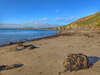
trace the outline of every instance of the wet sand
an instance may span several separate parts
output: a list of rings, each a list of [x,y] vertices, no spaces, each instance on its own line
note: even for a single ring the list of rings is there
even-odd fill
[[[68,32],[62,32],[63,35],[62,35],[55,37],[44,39],[32,41],[33,42],[31,43],[37,47],[39,47],[32,50],[26,49],[22,51],[17,51],[15,50],[16,44],[7,46],[0,48],[0,65],[5,64],[9,65],[12,64],[24,64],[24,66],[23,67],[9,70],[2,71],[1,70],[0,75],[59,75],[59,72],[62,72],[64,69],[63,64],[62,64],[66,56],[71,53],[81,53],[85,54],[89,56],[93,56],[100,57],[100,31],[70,31]],[[60,74],[63,75],[100,75],[100,61],[98,61],[90,68],[85,70],[81,70],[76,72],[67,72]]]

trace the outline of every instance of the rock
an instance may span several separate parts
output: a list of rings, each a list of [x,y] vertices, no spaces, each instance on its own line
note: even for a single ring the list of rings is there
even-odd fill
[[[25,45],[28,46],[32,45],[32,43],[31,43],[23,43],[24,47]]]
[[[86,55],[82,54],[71,54],[67,56],[63,64],[65,68],[66,71],[71,71],[69,72],[76,71],[81,69],[85,69],[88,68],[88,57]]]
[[[27,48],[30,49],[39,48],[33,45],[32,45]]]
[[[16,50],[22,50],[27,48],[30,49],[38,48],[35,46],[31,44],[33,43],[22,43],[18,44],[18,46],[16,48]]]
[[[21,50],[25,49],[24,46],[18,46],[17,45],[16,50]]]
[[[21,67],[25,65],[23,64],[14,64],[12,65],[1,65],[0,67],[0,71],[7,70],[8,70]]]

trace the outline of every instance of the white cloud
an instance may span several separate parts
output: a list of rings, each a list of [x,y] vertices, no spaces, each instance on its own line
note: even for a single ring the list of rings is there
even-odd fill
[[[72,17],[68,19],[72,21],[78,19],[78,17]]]
[[[56,21],[61,22],[66,22],[66,19],[58,17],[57,19],[56,17]]]
[[[54,24],[44,23],[39,21],[35,21],[31,23],[27,22],[27,24],[9,24],[5,23],[7,24],[3,23],[0,23],[0,28],[44,28],[53,27],[60,26],[58,24]],[[29,24],[28,25],[28,23],[29,23]]]
[[[40,21],[48,21],[48,18],[44,17],[45,18],[41,18]]]
[[[45,23],[38,21],[34,21],[31,26],[33,27],[40,28],[44,28],[51,27],[60,26],[57,24],[53,24]]]
[[[60,17],[56,18],[56,21],[61,22],[65,22],[65,23],[73,21],[78,19],[78,17],[72,17],[67,19]],[[65,15],[65,17],[66,17],[66,16]]]

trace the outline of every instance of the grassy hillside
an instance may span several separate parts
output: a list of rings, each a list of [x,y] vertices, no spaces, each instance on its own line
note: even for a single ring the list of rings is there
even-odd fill
[[[70,24],[56,28],[51,28],[53,29],[56,30],[54,29],[59,30],[71,29],[76,28],[85,28],[96,29],[100,29],[100,12],[97,13],[86,17],[85,17],[78,20]]]

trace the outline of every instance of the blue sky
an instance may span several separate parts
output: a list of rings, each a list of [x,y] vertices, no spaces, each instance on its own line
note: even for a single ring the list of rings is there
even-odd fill
[[[100,11],[100,0],[0,0],[0,26],[1,24],[0,28],[7,27],[53,27],[63,25],[65,25],[74,21],[82,17],[90,15],[95,13],[99,11]],[[16,25],[19,24],[21,25]]]

